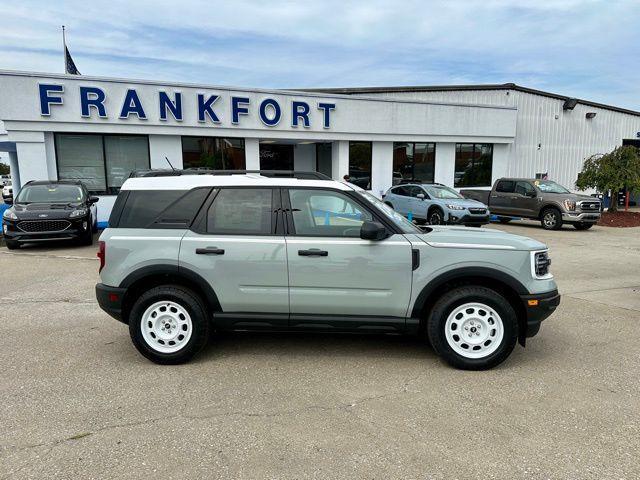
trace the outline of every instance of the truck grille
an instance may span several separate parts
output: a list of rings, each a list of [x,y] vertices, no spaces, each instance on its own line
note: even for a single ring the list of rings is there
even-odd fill
[[[62,231],[68,228],[72,224],[67,220],[36,220],[32,221],[22,221],[17,224],[17,227],[24,232],[30,233],[39,232],[57,232]]]
[[[580,202],[580,207],[581,211],[586,212],[599,212],[601,208],[600,203],[601,202],[595,201],[582,201],[584,202]]]
[[[486,214],[487,210],[484,208],[469,208],[469,212],[472,214]]]

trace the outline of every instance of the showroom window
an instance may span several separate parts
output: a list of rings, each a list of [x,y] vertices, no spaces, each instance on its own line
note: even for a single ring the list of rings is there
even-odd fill
[[[133,169],[150,169],[149,144],[148,137],[140,135],[106,135],[84,134],[55,134],[55,142],[58,176],[62,180],[81,180],[91,193],[116,194]]]
[[[349,142],[349,181],[354,184],[366,190],[371,190],[372,153],[372,142]]]
[[[454,187],[476,187],[491,186],[493,151],[493,144],[456,144],[455,170]]]
[[[246,165],[245,154],[245,143],[243,138],[200,137],[182,136],[183,168],[207,168],[219,170],[244,170]]]
[[[435,154],[435,143],[404,143],[394,142],[393,151],[393,184],[397,184],[403,181],[411,181],[423,183],[434,183]]]

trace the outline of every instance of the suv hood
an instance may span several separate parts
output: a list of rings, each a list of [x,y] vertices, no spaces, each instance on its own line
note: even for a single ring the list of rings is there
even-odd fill
[[[73,210],[85,207],[82,203],[73,202],[75,203],[44,203],[14,204],[13,209],[19,220],[30,220],[53,219],[67,219]]]
[[[427,233],[417,234],[416,236],[426,243],[434,247],[451,248],[470,248],[504,250],[523,250],[527,251],[548,249],[546,245],[536,240],[526,237],[512,234],[493,229],[464,227],[456,226],[431,226],[431,231]]]

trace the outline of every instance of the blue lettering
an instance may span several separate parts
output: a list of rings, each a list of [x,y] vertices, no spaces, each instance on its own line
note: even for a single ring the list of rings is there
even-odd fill
[[[292,127],[298,127],[299,119],[302,119],[304,127],[310,127],[310,123],[309,116],[310,108],[308,103],[300,101],[292,101]]]
[[[159,92],[160,112],[160,120],[167,121],[167,107],[176,121],[182,121],[182,98],[181,93],[175,93],[175,101],[172,101],[168,94],[165,92],[161,91]]]
[[[81,111],[82,117],[91,117],[91,107],[93,107],[97,110],[98,114],[101,118],[107,118],[106,110],[104,104],[106,96],[102,89],[95,87],[80,87],[80,91]]]
[[[231,97],[232,111],[232,124],[239,124],[239,115],[248,115],[248,109],[244,106],[240,105],[249,105],[251,99],[244,97]]]
[[[128,89],[125,97],[120,115],[120,119],[128,118],[130,114],[134,114],[138,116],[139,119],[146,119],[146,115],[143,108],[140,100],[137,93],[135,89]]]
[[[205,102],[203,94],[198,94],[197,98],[198,102],[198,122],[205,122],[207,115],[213,123],[219,123],[220,121],[218,117],[212,109],[212,105],[218,100],[219,96],[217,95],[211,95]]]
[[[261,102],[259,109],[259,115],[261,120],[265,125],[270,126],[276,126],[279,122],[281,118],[281,109],[277,101],[273,99],[267,98]],[[273,117],[269,118],[267,114],[267,108],[272,106],[273,113]]]
[[[318,109],[323,110],[323,128],[330,128],[330,112],[335,109],[336,105],[331,103],[318,103]]]
[[[64,92],[64,85],[43,84],[39,84],[39,93],[40,101],[41,115],[46,116],[50,116],[50,105],[63,105],[63,100],[61,96],[50,95],[50,92],[60,93]]]

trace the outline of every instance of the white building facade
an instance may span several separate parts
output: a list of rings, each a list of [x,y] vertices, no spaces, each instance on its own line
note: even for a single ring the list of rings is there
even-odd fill
[[[455,187],[489,187],[495,179],[508,175],[530,177],[541,172],[571,187],[586,156],[606,152],[628,140],[640,140],[640,114],[577,102],[569,114],[561,99],[511,89],[439,91],[400,89],[297,91],[250,89],[76,76],[0,71],[0,150],[9,157],[15,191],[30,180],[79,179],[100,198],[98,213],[100,223],[106,222],[120,185],[133,169],[208,168],[231,170],[292,170],[319,171],[339,180],[348,175],[351,181],[379,195],[401,179],[443,183]],[[588,112],[596,112],[596,117],[586,118]]]

